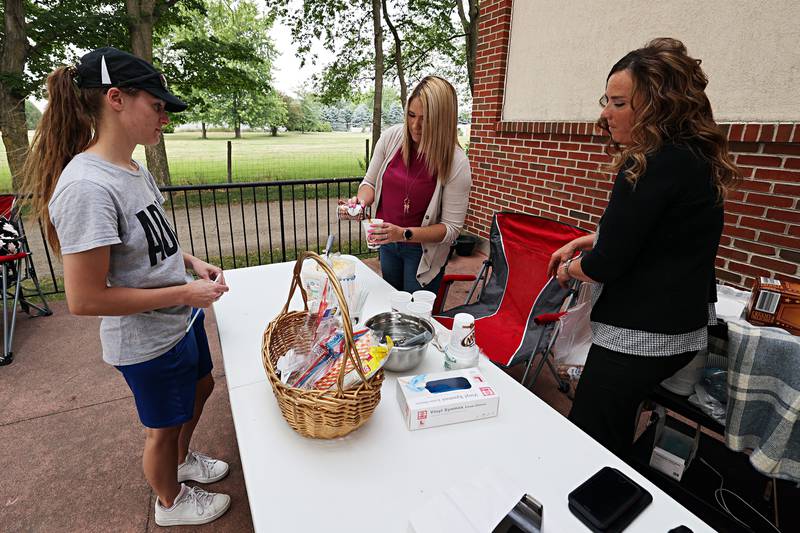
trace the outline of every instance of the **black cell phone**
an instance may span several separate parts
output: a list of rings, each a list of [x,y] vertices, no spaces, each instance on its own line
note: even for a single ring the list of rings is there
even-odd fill
[[[427,383],[425,387],[430,393],[439,393],[472,388],[471,385],[467,379],[463,377],[456,377],[454,378],[447,378],[439,380],[435,380]]]
[[[650,495],[645,490],[621,472],[611,467],[604,467],[599,471],[569,494],[568,499],[570,509],[591,526],[601,531],[606,530],[610,527],[623,515],[638,503],[645,494]]]

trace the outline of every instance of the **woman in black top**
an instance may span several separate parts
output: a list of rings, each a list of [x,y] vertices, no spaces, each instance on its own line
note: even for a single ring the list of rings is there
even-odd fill
[[[726,192],[740,176],[728,152],[727,139],[714,122],[711,107],[704,91],[708,81],[697,60],[690,57],[681,41],[661,37],[617,61],[607,79],[606,93],[600,100],[603,111],[597,125],[610,134],[609,147],[614,156],[611,167],[618,174],[597,234],[579,238],[552,254],[549,271],[564,285],[572,278],[595,283],[591,317],[593,340],[569,419],[616,454],[624,454],[632,444],[638,406],[655,386],[687,364],[707,343],[707,324],[714,319],[713,304],[716,300],[715,259],[723,226],[723,203]],[[579,257],[573,257],[578,250],[585,252]]]

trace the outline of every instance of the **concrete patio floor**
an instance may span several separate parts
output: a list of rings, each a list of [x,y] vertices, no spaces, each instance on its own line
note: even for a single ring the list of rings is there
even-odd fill
[[[154,495],[142,474],[141,458],[144,436],[129,389],[117,370],[102,362],[98,332],[99,318],[70,316],[64,301],[52,302],[53,316],[33,319],[19,314],[14,345],[15,362],[0,369],[0,532],[21,532],[25,531],[138,532],[160,530],[153,520]],[[193,448],[230,462],[232,471],[223,481],[205,487],[212,491],[229,493],[233,499],[231,509],[220,519],[206,527],[206,531],[241,532],[253,530],[230,407],[226,382],[213,312],[208,312],[206,325],[213,356],[216,387],[194,436]],[[571,402],[558,390],[548,371],[543,371],[534,392],[565,415]],[[470,257],[454,257],[446,269],[450,273],[477,273],[485,256],[477,253]],[[447,307],[463,303],[469,284],[457,283],[449,295]],[[376,258],[366,261],[376,271],[380,270]],[[199,528],[175,527],[171,531],[191,531]]]

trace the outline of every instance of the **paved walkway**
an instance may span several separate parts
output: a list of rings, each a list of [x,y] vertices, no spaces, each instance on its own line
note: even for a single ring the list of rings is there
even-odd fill
[[[0,457],[0,532],[40,531],[55,532],[142,532],[160,530],[153,520],[154,496],[143,476],[140,460],[144,437],[129,390],[118,371],[101,362],[98,334],[99,318],[71,316],[64,301],[52,303],[54,316],[32,319],[20,314],[15,342],[16,359],[10,366],[0,367]],[[199,450],[230,461],[232,471],[226,479],[209,486],[211,490],[225,492],[232,496],[232,507],[221,519],[201,530],[219,532],[244,532],[253,530],[213,313],[209,312],[207,327],[215,367],[213,371],[216,387],[196,432],[193,444]],[[536,393],[562,412],[568,411],[569,402],[556,388],[546,371],[537,383]],[[456,257],[448,266],[448,272],[477,272],[484,257],[478,254],[468,258]],[[455,286],[448,300],[448,306],[463,302],[468,286],[462,283]],[[170,531],[192,531],[187,527],[175,527]],[[373,259],[367,263],[378,271],[377,261]]]

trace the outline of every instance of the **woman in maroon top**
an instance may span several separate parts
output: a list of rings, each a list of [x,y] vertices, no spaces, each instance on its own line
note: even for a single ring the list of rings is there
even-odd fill
[[[471,178],[468,160],[457,139],[457,99],[455,90],[449,82],[436,76],[427,76],[415,87],[408,100],[404,124],[393,126],[384,131],[376,145],[370,165],[356,197],[350,200],[365,206],[374,205],[375,218],[382,219],[384,223],[373,225],[369,238],[371,243],[380,245],[380,260],[384,279],[397,289],[412,292],[423,288],[434,292],[438,290],[451,244],[458,237],[465,217]]]

